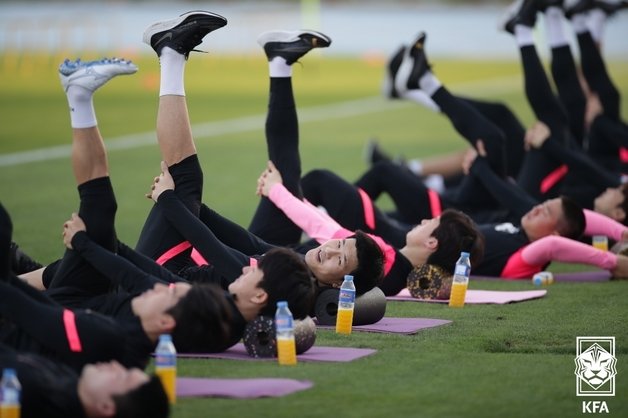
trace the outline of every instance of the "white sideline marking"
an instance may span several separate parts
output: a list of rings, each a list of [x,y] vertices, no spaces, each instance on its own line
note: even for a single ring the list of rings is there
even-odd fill
[[[416,105],[409,101],[390,101],[378,96],[374,97],[300,109],[299,114],[299,120],[301,124],[323,120],[344,118],[372,113],[385,112]],[[192,130],[195,141],[222,135],[249,131],[263,128],[266,116],[265,114],[192,125]],[[0,155],[0,167],[5,167],[69,157],[71,153],[71,145],[61,145]],[[516,75],[487,80],[482,80],[454,85],[452,90],[470,92],[481,90],[483,94],[506,92],[518,87],[521,77]],[[155,131],[150,132],[119,136],[105,141],[108,151],[126,150],[146,146],[156,146],[156,141]]]

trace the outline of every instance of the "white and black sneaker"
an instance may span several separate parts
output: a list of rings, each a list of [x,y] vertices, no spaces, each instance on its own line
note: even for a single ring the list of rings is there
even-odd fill
[[[120,58],[104,58],[100,60],[90,61],[81,61],[81,59],[77,59],[73,61],[66,59],[59,67],[58,71],[63,88],[67,92],[68,88],[73,85],[78,85],[90,91],[94,91],[103,85],[112,78],[118,75],[132,74],[138,71],[138,67],[130,61]]]
[[[319,32],[307,30],[301,30],[299,31],[271,31],[263,33],[258,37],[258,44],[263,47],[269,61],[276,57],[283,57],[288,65],[292,64],[312,49],[328,47],[331,43],[331,39],[327,36]]]
[[[143,42],[151,46],[159,57],[162,49],[167,46],[184,55],[187,59],[191,51],[203,52],[193,49],[197,46],[201,44],[203,39],[208,33],[221,28],[227,24],[227,19],[215,13],[203,11],[193,11],[183,14],[175,19],[157,22],[148,27],[144,32],[143,37]]]
[[[427,36],[425,32],[420,32],[415,39],[413,43],[408,46],[403,56],[403,60],[399,68],[395,81],[395,87],[398,93],[402,93],[408,90],[412,90],[419,89],[419,79],[431,68],[427,60],[424,48]]]
[[[401,97],[400,92],[396,89],[395,81],[400,67],[403,60],[404,54],[406,51],[406,46],[402,44],[398,49],[392,56],[388,62],[386,68],[386,75],[382,87],[382,91],[384,96],[391,99],[397,99]]]

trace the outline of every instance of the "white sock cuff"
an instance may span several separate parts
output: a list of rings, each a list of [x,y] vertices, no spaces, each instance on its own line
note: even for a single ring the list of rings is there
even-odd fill
[[[515,37],[516,42],[519,47],[534,45],[533,28],[527,26],[521,25],[515,25],[514,31]]]
[[[434,76],[435,75],[428,70],[419,80],[419,86],[421,90],[431,97],[443,84]]]
[[[407,162],[407,166],[415,175],[420,176],[422,175],[422,164],[420,160],[418,159],[413,159]]]
[[[545,24],[548,44],[550,48],[554,48],[568,45],[568,42],[563,25],[563,12],[561,8],[551,6],[545,12]]]
[[[89,128],[97,125],[97,121],[93,104],[93,92],[78,86],[71,86],[68,90],[66,94],[70,112],[71,126],[73,128]]]
[[[275,78],[288,78],[292,76],[292,66],[287,64],[286,61],[283,57],[274,57],[269,63],[269,73],[270,77]]]
[[[585,14],[577,14],[571,17],[572,26],[576,34],[580,34],[585,32],[588,31],[587,18]]]
[[[160,89],[159,96],[172,95],[185,96],[184,79],[184,73],[186,61],[184,55],[168,47],[164,47],[161,52],[160,59]]]
[[[587,25],[589,29],[594,40],[599,43],[602,37],[606,22],[607,16],[605,12],[599,9],[594,9],[589,12],[587,20]]]
[[[409,90],[403,93],[403,97],[421,105],[435,112],[440,113],[440,108],[428,94],[422,90],[412,89],[414,90]]]

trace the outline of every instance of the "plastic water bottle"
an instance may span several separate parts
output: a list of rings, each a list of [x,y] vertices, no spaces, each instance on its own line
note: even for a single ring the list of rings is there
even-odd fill
[[[450,307],[463,307],[465,302],[465,298],[469,280],[471,268],[468,252],[461,252],[460,257],[456,263],[454,273],[449,304]]]
[[[297,361],[296,354],[296,347],[294,333],[294,326],[293,317],[286,301],[278,301],[275,316],[275,323],[278,363],[281,365],[296,365]]]
[[[155,373],[160,379],[168,397],[170,404],[176,404],[176,356],[177,354],[176,349],[172,341],[171,335],[167,334],[163,334],[159,336],[159,341],[155,353]]]
[[[351,334],[355,301],[355,286],[353,282],[353,276],[349,275],[345,275],[344,280],[339,292],[338,310],[336,320],[336,333],[345,334]]]
[[[21,405],[20,401],[21,391],[21,385],[18,379],[15,368],[7,368],[3,370],[1,382],[0,383],[1,396],[0,411],[0,417],[5,418],[19,418],[21,413]]]

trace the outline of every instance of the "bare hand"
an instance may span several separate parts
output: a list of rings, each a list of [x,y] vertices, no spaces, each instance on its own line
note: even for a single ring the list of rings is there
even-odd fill
[[[487,154],[482,140],[478,139],[476,143],[476,147],[470,147],[466,152],[464,156],[463,155],[462,168],[464,174],[468,175],[470,171],[471,167],[478,156],[485,157]]]
[[[163,160],[161,163],[161,174],[157,177],[155,177],[153,183],[151,187],[151,192],[145,196],[151,199],[156,202],[161,194],[162,193],[167,190],[175,190],[175,184],[173,179],[169,171],[167,164]]]
[[[282,183],[282,176],[278,170],[271,161],[268,161],[267,168],[263,171],[258,179],[257,184],[256,194],[259,196],[268,196],[271,190],[274,185]]]
[[[585,115],[585,126],[588,130],[597,116],[601,115],[604,111],[603,106],[600,100],[598,95],[595,93],[591,93],[587,98],[586,108]]]
[[[551,132],[548,126],[544,123],[538,120],[532,127],[527,130],[524,138],[526,149],[535,148],[537,149],[541,147],[546,140],[551,136]]]
[[[623,280],[628,279],[628,257],[624,255],[618,254],[617,257],[617,263],[615,268],[611,272],[614,279],[618,279]]]
[[[72,213],[70,220],[66,221],[63,226],[63,233],[62,233],[64,244],[68,249],[73,249],[71,243],[74,236],[77,232],[82,231],[86,231],[86,226],[82,219],[76,213]]]

